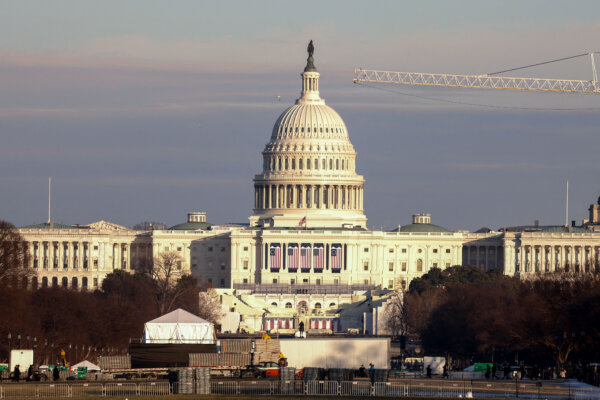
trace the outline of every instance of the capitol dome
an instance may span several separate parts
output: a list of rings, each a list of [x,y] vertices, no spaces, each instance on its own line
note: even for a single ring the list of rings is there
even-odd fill
[[[255,188],[255,198],[253,214],[250,218],[251,225],[266,226],[295,226],[306,217],[306,226],[315,228],[365,227],[366,223],[362,204],[364,179],[355,172],[356,153],[349,139],[347,128],[342,118],[334,109],[326,105],[319,92],[319,75],[314,64],[310,49],[307,64],[302,74],[302,91],[295,103],[284,111],[275,122],[270,139],[263,151],[263,172],[254,178]]]

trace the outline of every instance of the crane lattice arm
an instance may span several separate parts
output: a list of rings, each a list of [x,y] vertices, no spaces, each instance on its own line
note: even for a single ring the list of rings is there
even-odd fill
[[[356,69],[354,75],[354,83],[366,82],[371,83],[388,83],[409,85],[478,88],[492,89],[524,90],[581,93],[591,93],[600,94],[600,89],[595,68],[594,53],[585,53],[591,55],[593,77],[592,81],[580,80],[548,79],[542,78],[527,78],[496,76],[494,74],[474,75],[441,74],[429,73],[384,71],[361,69]]]

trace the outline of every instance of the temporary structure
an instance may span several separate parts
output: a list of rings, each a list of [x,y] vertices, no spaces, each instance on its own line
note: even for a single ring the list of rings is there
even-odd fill
[[[147,343],[164,344],[168,343],[203,344],[211,344],[215,343],[215,333],[213,324],[197,316],[182,309],[178,309],[146,323],[145,324],[143,343]]]
[[[100,367],[94,364],[87,360],[85,360],[81,362],[72,366],[71,368],[72,370],[77,371],[78,366],[79,367],[86,367],[88,372],[93,371],[100,371],[101,369]]]

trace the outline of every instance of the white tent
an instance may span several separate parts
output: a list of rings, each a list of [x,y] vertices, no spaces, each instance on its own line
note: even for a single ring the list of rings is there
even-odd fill
[[[147,343],[210,344],[215,343],[215,333],[213,324],[193,314],[181,309],[178,309],[148,322],[145,325],[143,342]]]
[[[100,371],[101,369],[100,367],[90,362],[90,361],[85,360],[81,362],[72,366],[71,367],[72,370],[76,371],[78,367],[87,367],[87,370],[88,372],[93,371]]]

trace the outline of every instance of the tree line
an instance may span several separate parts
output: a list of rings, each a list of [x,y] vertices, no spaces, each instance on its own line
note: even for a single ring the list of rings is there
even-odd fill
[[[419,341],[427,355],[448,355],[467,364],[475,361],[520,362],[547,366],[595,362],[600,359],[600,276],[597,271],[584,274],[564,273],[541,274],[525,279],[505,276],[499,271],[485,272],[476,267],[455,266],[444,270],[434,268],[422,277],[413,280],[406,292],[399,295],[388,304],[388,326],[394,334]]]
[[[0,222],[0,363],[8,361],[10,348],[36,348],[36,361],[43,363],[55,363],[62,348],[67,354],[67,360],[75,362],[87,359],[94,361],[100,355],[126,353],[130,339],[142,338],[144,323],[178,308],[182,308],[212,322],[216,322],[220,313],[220,306],[217,300],[205,293],[209,288],[205,286],[201,288],[194,276],[182,274],[180,256],[173,252],[163,252],[149,262],[144,263],[144,268],[133,273],[118,270],[110,274],[103,280],[100,288],[93,291],[80,291],[59,287],[28,288],[22,282],[35,273],[28,265],[27,246],[13,225],[4,221]]]

